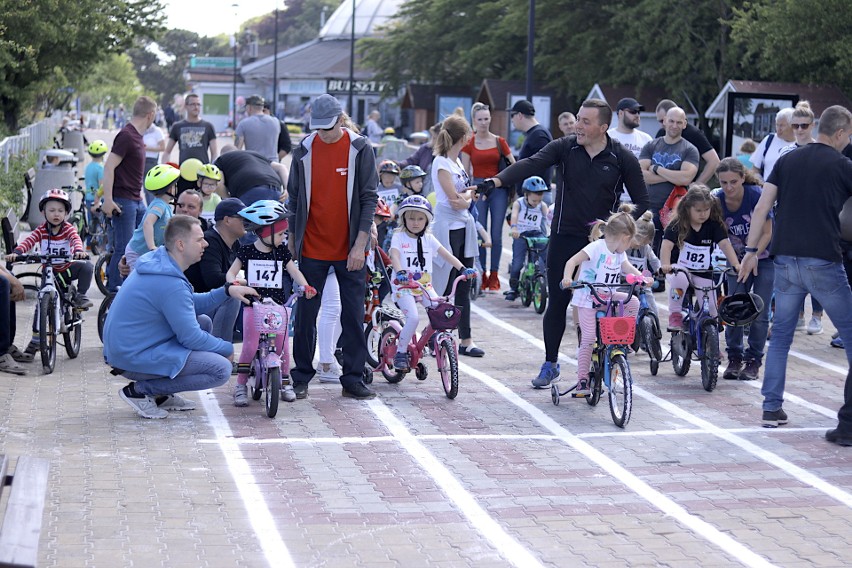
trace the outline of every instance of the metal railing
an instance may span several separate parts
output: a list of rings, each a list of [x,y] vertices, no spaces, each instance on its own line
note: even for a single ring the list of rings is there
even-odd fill
[[[18,157],[31,154],[46,146],[52,146],[53,138],[59,127],[60,121],[53,117],[49,117],[39,122],[20,129],[19,135],[7,137],[0,142],[0,158],[5,172],[8,172],[11,161]]]

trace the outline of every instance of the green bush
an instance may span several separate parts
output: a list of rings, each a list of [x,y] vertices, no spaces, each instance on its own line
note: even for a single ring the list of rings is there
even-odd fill
[[[8,172],[4,170],[6,169],[0,161],[0,217],[4,216],[6,211],[11,207],[15,208],[20,216],[26,206],[23,200],[24,173],[30,168],[34,167],[37,157],[37,152],[12,158],[10,161]]]

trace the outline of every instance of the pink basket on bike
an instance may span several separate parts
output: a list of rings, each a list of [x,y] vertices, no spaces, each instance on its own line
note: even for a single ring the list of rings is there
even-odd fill
[[[636,321],[636,317],[623,316],[625,317],[602,317],[598,319],[601,338],[603,344],[608,345],[628,345],[633,343],[635,337]]]
[[[259,333],[277,333],[283,329],[286,329],[289,322],[289,309],[283,306],[274,303],[256,302],[252,307],[256,327]]]
[[[449,330],[456,329],[460,322],[462,312],[461,309],[450,303],[446,302],[440,302],[433,307],[427,308],[427,313],[431,325],[434,330]]]

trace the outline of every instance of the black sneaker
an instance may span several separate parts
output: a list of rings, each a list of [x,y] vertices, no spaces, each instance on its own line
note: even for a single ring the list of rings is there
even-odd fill
[[[836,428],[831,430],[826,431],[825,435],[825,439],[830,442],[842,446],[852,446],[852,433],[841,432]]]
[[[723,379],[728,380],[737,380],[740,376],[742,369],[743,365],[740,359],[731,358],[723,374]]]
[[[772,411],[763,411],[762,422],[763,420],[763,427],[768,428],[776,428],[781,425],[786,425],[788,421],[788,418],[785,412],[779,408],[778,410]]]
[[[308,383],[294,383],[293,388],[297,399],[303,399],[307,398],[308,392]]]
[[[758,360],[748,360],[739,375],[739,380],[748,381],[757,380],[759,375],[759,371],[761,364]]]
[[[371,399],[376,397],[376,393],[368,388],[363,382],[360,381],[348,387],[343,387],[342,392],[343,397],[361,400]]]

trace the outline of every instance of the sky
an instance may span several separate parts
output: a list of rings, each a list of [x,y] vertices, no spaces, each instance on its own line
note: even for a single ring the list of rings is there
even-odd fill
[[[249,19],[273,11],[276,6],[276,0],[163,0],[167,28],[177,28],[189,30],[204,36],[213,36],[221,34],[231,34],[238,29],[240,24]],[[278,0],[281,10],[284,6],[283,0]],[[239,5],[235,15],[234,3]]]

